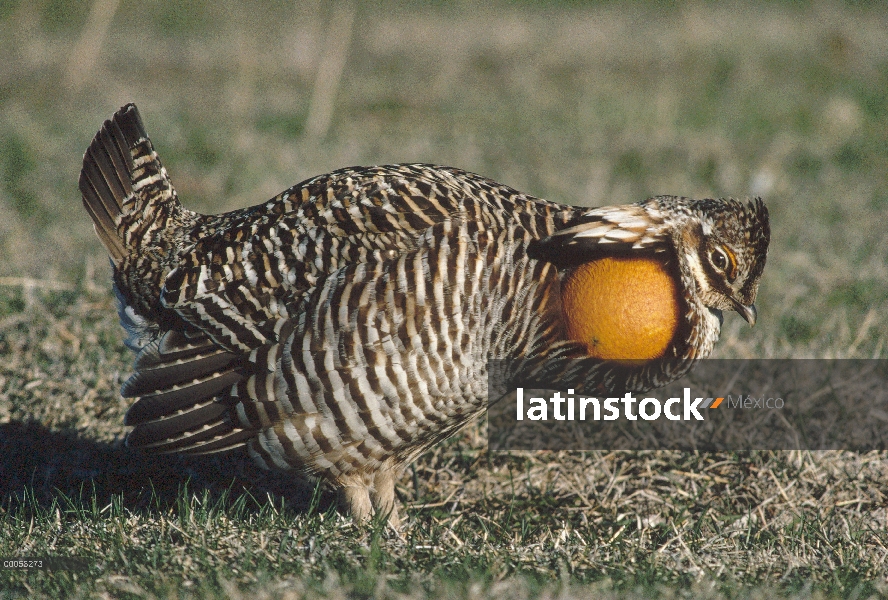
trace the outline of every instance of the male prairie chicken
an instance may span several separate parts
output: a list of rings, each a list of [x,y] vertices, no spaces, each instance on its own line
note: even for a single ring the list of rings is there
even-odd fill
[[[128,445],[154,452],[215,453],[243,446],[262,467],[293,470],[330,481],[356,519],[383,510],[397,523],[394,483],[402,468],[429,447],[455,433],[487,408],[487,360],[501,359],[517,368],[533,363],[557,373],[559,365],[586,361],[588,368],[571,370],[575,387],[605,385],[616,368],[637,392],[669,382],[711,352],[720,332],[721,310],[735,310],[754,324],[754,302],[769,243],[768,212],[761,201],[699,200],[661,196],[637,204],[589,209],[571,207],[534,198],[487,179],[453,168],[417,164],[350,168],[306,180],[261,205],[216,216],[198,214],[183,208],[146,134],[136,107],[130,103],[105,122],[86,152],[79,182],[84,204],[111,258],[120,319],[128,334],[127,345],[136,352],[135,373],[123,384],[122,395],[137,398],[127,414]],[[654,265],[673,291],[664,296],[677,317],[653,353],[615,356],[597,354],[597,339],[582,339],[589,320],[582,294],[568,291],[640,276],[642,297],[661,284],[619,264],[635,260]],[[587,275],[606,260],[610,275]],[[604,332],[615,341],[624,337],[621,331]],[[664,368],[654,357],[669,358],[671,367]]]

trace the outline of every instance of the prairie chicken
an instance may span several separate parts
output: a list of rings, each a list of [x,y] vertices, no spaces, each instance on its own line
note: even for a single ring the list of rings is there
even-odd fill
[[[134,374],[122,385],[123,396],[136,398],[126,417],[129,445],[153,452],[214,453],[244,446],[259,465],[324,478],[338,490],[342,504],[359,520],[379,510],[397,524],[394,483],[404,466],[434,444],[454,434],[487,407],[487,360],[500,358],[517,367],[535,362],[555,373],[561,364],[585,364],[588,368],[572,371],[576,387],[602,385],[618,369],[637,392],[668,383],[710,353],[721,329],[722,310],[736,310],[752,325],[756,317],[754,302],[769,243],[769,216],[762,201],[699,200],[662,196],[631,205],[587,209],[571,207],[531,197],[490,180],[453,168],[417,164],[347,168],[308,180],[257,206],[212,217],[184,209],[146,134],[136,107],[130,103],[105,122],[85,153],[79,186],[98,235],[110,254],[121,323],[128,333],[127,346],[136,352]],[[606,360],[593,351],[595,340],[578,339],[573,324],[584,321],[582,300],[568,311],[561,292],[577,281],[584,268],[604,259],[652,261],[674,286],[667,300],[678,316],[665,342],[652,356],[674,359],[668,369],[652,359],[628,363]]]

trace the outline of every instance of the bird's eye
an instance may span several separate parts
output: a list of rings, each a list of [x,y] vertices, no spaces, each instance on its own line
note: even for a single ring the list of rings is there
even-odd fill
[[[714,249],[710,256],[712,265],[717,269],[724,272],[728,265],[728,259],[724,251],[719,248]]]

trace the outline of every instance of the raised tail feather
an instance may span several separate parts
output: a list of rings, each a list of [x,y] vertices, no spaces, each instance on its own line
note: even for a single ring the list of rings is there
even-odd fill
[[[244,358],[219,348],[206,334],[192,328],[161,330],[154,312],[166,270],[150,261],[141,261],[140,256],[146,248],[163,249],[161,254],[174,256],[175,241],[171,218],[190,214],[181,207],[167,174],[152,146],[135,105],[127,104],[104,123],[85,153],[79,183],[84,205],[93,220],[96,233],[108,251],[115,266],[115,288],[118,298],[121,323],[130,334],[127,345],[137,352],[134,375],[123,385],[123,396],[137,398],[126,417],[126,424],[134,427],[127,439],[128,445],[159,453],[176,452],[203,454],[225,451],[242,445],[256,433],[238,426],[231,417],[232,404],[229,389],[244,379]]]
[[[129,252],[127,218],[133,214],[140,221],[152,221],[151,211],[157,206],[172,202],[178,204],[178,199],[144,129],[138,110],[134,104],[127,104],[104,123],[85,153],[79,183],[84,205],[93,220],[96,233],[107,249],[115,265],[119,264]]]

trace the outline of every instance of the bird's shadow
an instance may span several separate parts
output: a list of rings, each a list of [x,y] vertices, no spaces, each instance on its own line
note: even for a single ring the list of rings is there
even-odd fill
[[[256,466],[242,450],[218,456],[194,457],[175,455],[151,455],[128,448],[122,443],[107,443],[86,438],[74,431],[53,431],[36,422],[13,421],[0,425],[0,510],[24,505],[48,508],[54,501],[88,510],[93,506],[103,507],[114,501],[131,511],[142,513],[167,512],[181,502],[183,490],[202,498],[206,495],[212,501],[223,498],[229,503],[245,499],[248,510],[258,510],[264,504],[284,505],[295,512],[309,511],[316,491],[315,486],[290,474],[265,471]],[[320,511],[326,510],[335,502],[333,494],[323,491],[313,504]]]

